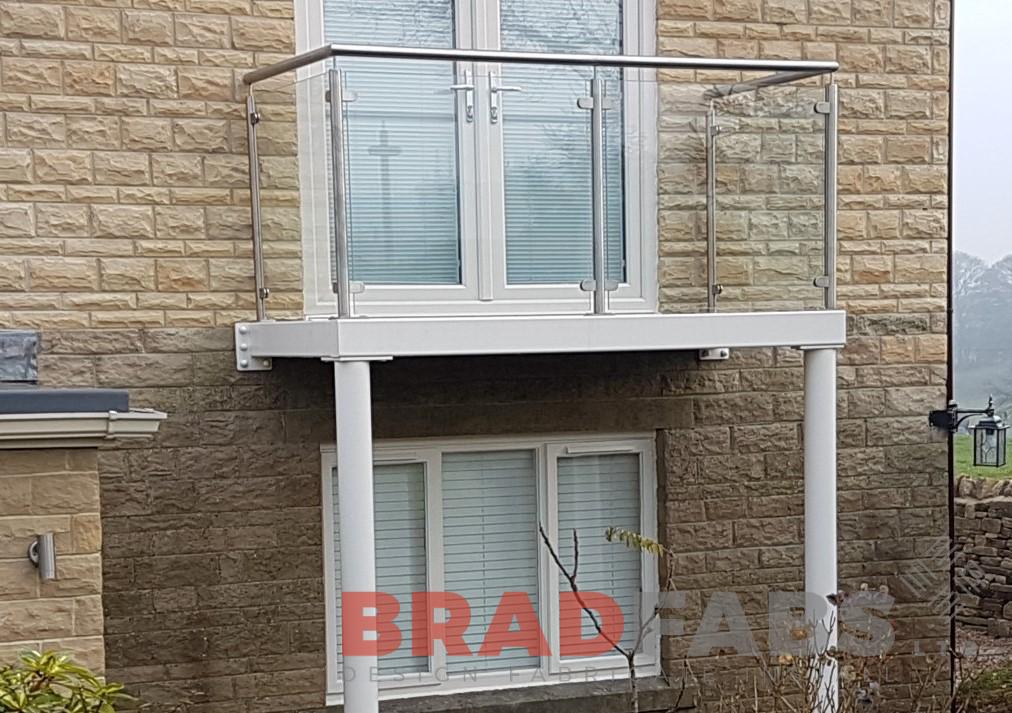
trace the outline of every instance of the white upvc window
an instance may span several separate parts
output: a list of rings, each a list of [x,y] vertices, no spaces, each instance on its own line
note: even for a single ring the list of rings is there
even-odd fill
[[[632,647],[644,618],[643,593],[658,592],[657,558],[604,539],[607,527],[620,527],[655,538],[657,529],[654,436],[620,435],[479,438],[378,442],[374,466],[377,590],[397,597],[401,612],[395,622],[405,637],[398,651],[379,658],[378,675],[383,699],[587,680],[606,680],[627,676],[626,659],[613,652],[582,658],[560,656],[559,593],[570,591],[538,534],[542,525],[565,563],[573,563],[572,531],[580,537],[580,590],[607,594],[621,607],[625,623],[622,646]],[[341,703],[340,606],[340,552],[334,448],[322,448],[327,639],[328,705]],[[438,640],[430,656],[413,656],[411,646],[412,591],[454,592],[466,598],[472,615],[464,638],[473,656],[449,655]],[[536,657],[523,647],[506,648],[495,658],[476,655],[504,592],[523,592],[530,598],[550,649]],[[660,671],[659,628],[654,621],[636,659],[638,676],[656,675]],[[593,623],[583,614],[581,638],[594,639]]]
[[[352,59],[338,60],[348,97],[345,120],[351,280],[366,286],[355,298],[356,313],[370,315],[582,312],[590,308],[590,296],[579,283],[592,277],[590,112],[577,106],[577,98],[586,95],[593,68]],[[654,54],[655,0],[361,0],[296,0],[297,49],[302,52],[329,43],[608,54]],[[605,116],[607,275],[620,285],[611,295],[610,307],[617,311],[654,311],[657,301],[657,99],[653,70],[603,69],[608,95],[617,100]],[[332,287],[333,212],[324,86],[318,67],[304,70],[298,83],[300,164],[306,313],[329,316],[337,310]]]

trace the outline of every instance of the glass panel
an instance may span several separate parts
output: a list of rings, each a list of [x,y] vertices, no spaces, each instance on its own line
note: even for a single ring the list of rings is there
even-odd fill
[[[561,458],[558,463],[559,530],[559,547],[562,561],[571,563],[574,557],[572,533],[576,529],[580,545],[579,583],[582,590],[610,595],[620,606],[625,617],[625,630],[621,643],[626,648],[635,644],[640,624],[641,558],[638,552],[620,544],[607,542],[605,532],[611,526],[635,532],[641,532],[640,503],[640,458],[634,453]],[[595,639],[596,631],[590,618],[584,613],[580,638]],[[560,591],[569,591],[568,582],[560,576]],[[575,631],[568,635],[575,638]]]
[[[502,78],[493,80],[512,90],[500,95],[503,144],[507,266],[507,281],[512,284],[535,283],[574,283],[592,277],[592,218],[590,112],[577,107],[578,98],[589,96],[589,82],[594,74],[593,68],[538,67],[509,65],[502,67]],[[590,0],[577,4],[567,0],[502,0],[501,41],[504,50],[620,54],[622,50],[621,3],[617,0]],[[606,114],[608,276],[620,281],[625,279],[623,226],[624,220],[622,165],[622,86],[620,70],[600,70],[615,108]]]
[[[530,450],[444,454],[442,464],[445,588],[466,598],[471,608],[471,622],[464,639],[472,653],[477,653],[504,592],[526,592],[537,611],[538,603],[538,520],[535,454]],[[537,666],[540,659],[519,648],[505,648],[498,657],[447,656],[448,672],[464,672],[529,668]]]
[[[456,83],[453,63],[437,62],[344,59],[338,65],[344,76],[350,263],[352,279],[372,284],[460,284],[459,170],[456,98],[451,86]],[[420,47],[454,47],[453,0],[387,0],[379,2],[356,0],[324,0],[325,41]]]
[[[824,117],[814,112],[814,106],[824,98],[822,89],[779,86],[727,97],[714,102],[720,133],[716,139],[717,173],[718,281],[724,288],[718,302],[721,311],[747,310],[760,311],[821,309],[825,293],[812,282],[823,273],[824,247]]]
[[[256,104],[260,119],[256,128],[259,159],[259,179],[261,215],[261,233],[264,251],[265,282],[275,299],[268,309],[277,316],[283,305],[291,305],[304,286],[298,257],[302,249],[298,198],[300,194],[298,143],[299,122],[292,108],[303,91],[305,82],[295,82],[289,73],[256,84]],[[236,252],[234,247],[248,241],[251,229],[248,215],[219,211],[210,211],[207,216],[208,232],[198,241],[186,231],[174,237],[185,238],[188,251],[217,255]],[[236,187],[240,184],[233,172],[233,166],[223,154],[208,154],[203,160],[208,181],[216,185]]]
[[[389,675],[426,672],[429,668],[427,657],[411,655],[411,616],[412,593],[427,591],[425,507],[425,466],[419,463],[412,464],[378,465],[374,467],[377,591],[396,596],[401,609],[395,621],[403,636],[401,646],[394,653],[378,658],[379,675]],[[338,479],[335,470],[332,474],[332,494],[334,505],[334,542],[337,601],[337,629],[340,643],[341,605],[340,534],[338,518]]]
[[[706,253],[707,247],[705,118],[710,104],[704,97],[704,88],[694,84],[677,83],[661,73],[656,88],[659,103],[657,173],[658,195],[658,234],[659,302],[662,311],[686,313],[706,311]]]

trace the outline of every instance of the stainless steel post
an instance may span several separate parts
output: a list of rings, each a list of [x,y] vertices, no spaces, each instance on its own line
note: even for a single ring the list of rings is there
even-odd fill
[[[266,320],[266,301],[269,296],[269,290],[265,284],[262,236],[260,181],[260,171],[257,140],[257,125],[260,120],[254,96],[251,92],[247,98],[247,127],[250,197],[250,205],[254,270],[256,319],[260,321]]]
[[[827,107],[825,118],[825,131],[824,220],[825,242],[824,249],[825,305],[826,309],[835,309],[837,304],[837,221],[838,199],[838,137],[839,97],[838,84],[831,83],[826,86],[825,100]]]
[[[337,298],[337,317],[348,317],[352,315],[352,305],[347,216],[347,191],[345,167],[344,124],[342,80],[338,69],[332,68],[328,73],[331,139],[330,143],[334,190],[333,203],[333,221],[335,228],[335,253],[336,273],[334,277],[333,289]]]
[[[721,288],[717,282],[717,251],[716,218],[716,137],[718,132],[715,109],[712,102],[706,117],[705,131],[706,169],[706,220],[707,260],[706,264],[707,272],[707,311],[712,312],[717,312],[717,298]]]
[[[594,282],[593,301],[593,310],[595,314],[604,314],[608,312],[606,229],[605,163],[604,148],[605,139],[604,118],[606,97],[604,81],[596,73],[591,82],[591,142],[592,178],[593,278]]]

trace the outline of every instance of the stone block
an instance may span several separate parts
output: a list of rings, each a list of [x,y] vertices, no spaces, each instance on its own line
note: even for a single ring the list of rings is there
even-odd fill
[[[12,2],[7,2],[0,5],[0,35],[11,38],[36,38],[54,40],[62,40],[66,32],[66,26],[62,7],[54,5]]]
[[[93,182],[92,169],[92,156],[90,152],[69,150],[48,150],[42,149],[34,152],[34,168],[36,180],[40,182],[55,183],[89,183]]]
[[[83,237],[89,235],[89,214],[87,206],[83,205],[52,203],[39,203],[36,208],[36,227],[39,235],[45,237]]]
[[[230,47],[230,31],[228,18],[205,14],[191,14],[175,13],[174,18],[176,43],[181,46],[192,47],[225,48]]]
[[[138,64],[119,64],[116,66],[119,95],[162,99],[175,97],[177,93],[177,85],[176,70],[172,67]]]
[[[120,10],[113,8],[87,7],[66,7],[67,39],[77,40],[85,42],[101,42],[116,43],[121,40],[120,23]]]
[[[285,53],[293,50],[294,32],[292,24],[289,20],[283,20],[253,17],[232,17],[231,24],[232,44],[234,48],[259,51],[266,47],[276,52]],[[693,0],[672,0],[677,1],[689,1]]]
[[[173,122],[173,136],[175,149],[179,151],[199,153],[224,153],[229,151],[229,127],[227,121],[194,119],[181,119]]]
[[[154,261],[148,259],[138,258],[119,258],[99,259],[102,288],[110,290],[154,290],[156,286]]]
[[[758,22],[762,20],[762,5],[761,0],[714,0],[714,19],[722,21],[735,21]]]
[[[153,212],[151,208],[143,206],[109,205],[93,205],[91,211],[93,233],[95,237],[124,238],[145,238],[154,236],[154,225]]]
[[[182,67],[178,69],[179,97],[186,99],[193,99],[209,101],[235,101],[234,77],[231,69],[223,68]]]
[[[9,183],[19,183],[31,181],[32,167],[31,152],[26,149],[6,149],[0,148],[0,182]]]
[[[138,43],[156,45],[171,45],[174,37],[173,24],[173,14],[168,12],[126,11],[123,14],[123,25],[124,41],[131,43]]]
[[[70,145],[83,149],[114,149],[119,147],[120,137],[119,118],[115,116],[67,116],[66,134],[67,140]]]
[[[96,262],[90,259],[80,258],[32,258],[27,261],[28,269],[28,276],[33,290],[90,290],[98,287],[98,271]]]
[[[59,94],[62,80],[61,63],[57,61],[38,59],[17,58],[8,56],[0,59],[0,66],[4,90],[8,92],[18,92],[28,94]]]
[[[149,160],[147,154],[127,151],[125,152],[97,152],[94,157],[94,174],[96,183],[118,185],[127,185],[132,186],[150,183]]]
[[[0,629],[10,641],[29,641],[44,638],[73,636],[74,603],[72,599],[31,599],[16,601],[0,601]]]
[[[169,259],[155,261],[158,290],[170,292],[177,291],[184,292],[204,290],[209,289],[209,278],[207,261],[199,259]]]
[[[765,0],[764,20],[771,23],[786,24],[805,24],[808,20],[808,9],[806,0]]]
[[[67,93],[76,95],[101,96],[114,96],[116,92],[116,64],[109,62],[74,61],[65,63],[63,76],[64,86]]]

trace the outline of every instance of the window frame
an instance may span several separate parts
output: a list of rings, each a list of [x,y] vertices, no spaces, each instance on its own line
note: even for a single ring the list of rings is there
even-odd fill
[[[443,591],[441,459],[444,453],[504,450],[530,450],[535,453],[538,511],[550,539],[558,548],[558,458],[587,455],[638,454],[640,459],[640,533],[656,539],[658,526],[655,434],[634,434],[570,434],[377,441],[374,447],[374,464],[417,463],[425,464],[427,581],[431,591]],[[438,641],[427,674],[396,674],[380,679],[380,700],[509,688],[519,688],[571,681],[576,672],[606,673],[611,680],[629,675],[625,658],[616,654],[589,658],[563,660],[558,656],[560,574],[539,539],[538,554],[539,622],[548,639],[552,655],[542,657],[537,668],[446,675],[446,653]],[[332,473],[336,470],[336,451],[332,444],[321,445],[321,457],[326,631],[327,705],[342,704],[342,684],[338,659],[334,536],[335,520]],[[654,626],[636,660],[639,677],[660,674],[660,627]],[[659,586],[659,562],[645,552],[641,556],[641,591],[657,593]]]
[[[353,297],[357,314],[368,316],[424,316],[454,314],[536,314],[586,312],[591,307],[591,294],[581,291],[578,285],[508,284],[506,280],[505,209],[501,122],[494,125],[487,119],[488,76],[500,73],[499,65],[486,63],[456,63],[457,80],[462,81],[464,71],[470,71],[475,83],[475,122],[457,122],[460,285],[369,285],[366,291]],[[625,69],[623,83],[625,280],[610,296],[610,309],[621,312],[655,312],[658,304],[657,173],[658,139],[658,100],[654,69]],[[331,283],[330,229],[325,160],[310,158],[324,156],[326,144],[325,108],[322,83],[312,92],[309,80],[320,69],[310,67],[297,72],[297,114],[302,236],[304,311],[308,317],[332,317],[337,309]],[[455,0],[455,46],[462,48],[500,48],[499,0]],[[656,0],[627,0],[623,3],[622,44],[625,54],[653,55],[656,47]],[[295,0],[296,52],[304,52],[324,45],[323,0]],[[463,92],[456,97],[457,115],[463,115]]]

